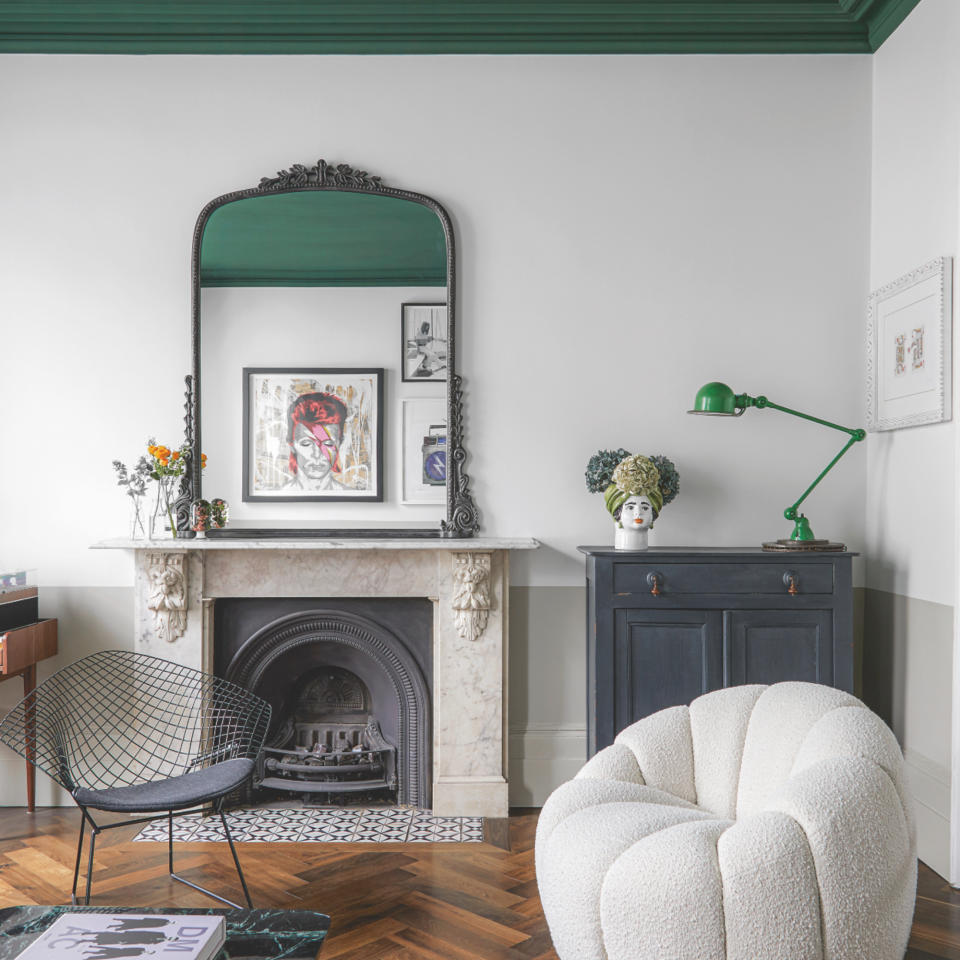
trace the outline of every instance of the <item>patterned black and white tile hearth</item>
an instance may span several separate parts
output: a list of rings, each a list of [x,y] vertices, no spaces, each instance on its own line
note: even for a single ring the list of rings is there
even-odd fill
[[[390,807],[386,808],[262,808],[238,809],[226,814],[233,840],[239,842],[483,842],[482,817],[436,817],[430,811],[412,808]],[[226,840],[219,818],[190,814],[173,820],[173,840],[193,842]],[[146,826],[133,840],[142,842],[167,842],[166,820],[158,820]]]

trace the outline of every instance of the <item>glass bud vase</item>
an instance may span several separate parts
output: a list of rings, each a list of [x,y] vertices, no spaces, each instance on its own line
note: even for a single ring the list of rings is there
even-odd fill
[[[150,522],[150,540],[172,539],[177,537],[175,506],[179,477],[173,476],[167,476],[157,479],[157,496],[152,516]]]
[[[142,540],[147,538],[146,528],[143,507],[143,494],[133,494],[129,494],[131,515],[130,522],[130,540]]]

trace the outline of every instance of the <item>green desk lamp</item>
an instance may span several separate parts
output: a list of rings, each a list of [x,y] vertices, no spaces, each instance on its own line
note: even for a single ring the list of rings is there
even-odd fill
[[[726,383],[712,382],[703,386],[697,393],[691,414],[718,416],[741,416],[749,406],[761,409],[770,408],[841,431],[849,436],[849,440],[797,500],[784,510],[784,517],[794,523],[794,529],[789,539],[783,539],[763,544],[764,549],[771,550],[805,549],[810,550],[843,550],[844,546],[815,538],[806,515],[798,514],[798,508],[853,444],[864,439],[867,433],[862,429],[846,427],[791,409],[768,400],[765,396],[752,397],[746,394],[736,394]]]

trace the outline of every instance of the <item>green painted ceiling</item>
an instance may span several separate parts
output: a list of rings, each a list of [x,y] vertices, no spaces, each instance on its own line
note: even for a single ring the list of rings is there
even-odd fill
[[[442,225],[436,214],[424,205],[400,198],[338,191],[309,191],[296,193],[270,194],[234,201],[215,209],[207,221],[201,245],[200,286],[446,286],[446,244]]]
[[[505,54],[602,53],[866,53],[877,50],[920,0],[412,0],[76,0],[0,0],[0,53],[40,53],[405,54],[416,53]]]

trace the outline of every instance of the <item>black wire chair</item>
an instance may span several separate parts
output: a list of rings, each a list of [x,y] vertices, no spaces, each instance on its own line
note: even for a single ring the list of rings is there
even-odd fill
[[[84,903],[89,905],[95,842],[101,830],[154,820],[166,813],[168,824],[169,876],[234,908],[239,905],[175,874],[173,863],[173,819],[211,802],[222,823],[248,906],[253,906],[222,805],[227,796],[242,786],[251,775],[269,725],[271,709],[265,700],[226,680],[156,657],[125,651],[102,651],[72,663],[38,686],[0,722],[0,740],[71,793],[82,813],[71,899],[77,904],[77,886],[86,823],[91,827]],[[90,814],[90,809],[121,813],[154,813],[150,816],[99,825]]]

